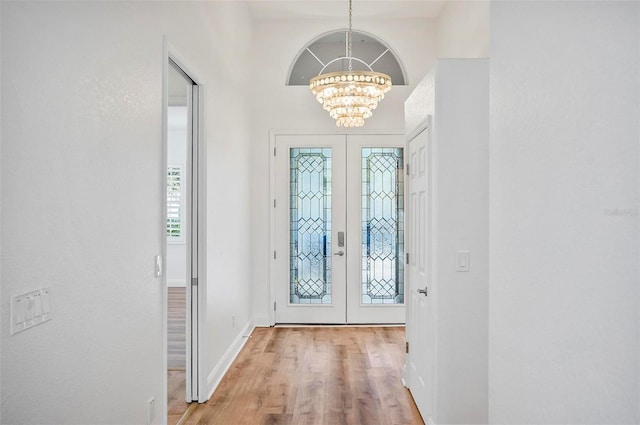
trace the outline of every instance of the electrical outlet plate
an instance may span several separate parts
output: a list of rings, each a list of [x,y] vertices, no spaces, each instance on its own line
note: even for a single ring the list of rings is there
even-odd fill
[[[45,322],[51,320],[52,316],[51,311],[51,291],[49,287],[42,288],[18,295],[11,296],[11,335],[13,335]]]

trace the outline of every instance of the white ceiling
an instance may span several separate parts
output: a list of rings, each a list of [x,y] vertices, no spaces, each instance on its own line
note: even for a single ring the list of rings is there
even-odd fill
[[[298,19],[321,18],[342,18],[346,20],[348,16],[348,0],[254,0],[245,2],[249,5],[250,13],[254,19]],[[353,16],[359,18],[436,18],[447,0],[353,0]]]

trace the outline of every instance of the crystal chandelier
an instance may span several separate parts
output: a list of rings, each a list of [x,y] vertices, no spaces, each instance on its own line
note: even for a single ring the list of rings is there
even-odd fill
[[[326,67],[338,60],[346,59],[344,57],[336,58],[323,67],[318,75],[310,80],[310,90],[323,107],[336,122],[336,126],[353,127],[360,127],[364,125],[365,119],[372,116],[372,112],[383,98],[385,93],[391,89],[391,78],[386,74],[373,71],[370,65],[356,58],[360,62],[364,63],[370,71],[353,71],[352,66],[353,59],[352,54],[352,0],[349,0],[349,21],[347,61],[348,59],[348,71],[335,72],[322,74]]]

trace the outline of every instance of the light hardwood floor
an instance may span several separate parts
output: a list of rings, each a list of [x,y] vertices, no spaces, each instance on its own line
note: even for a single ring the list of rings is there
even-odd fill
[[[257,328],[230,368],[210,400],[198,406],[184,423],[192,425],[264,425],[269,424],[364,425],[424,424],[408,390],[401,384],[401,372],[404,361],[405,328],[401,327],[306,327],[276,328]]]
[[[185,400],[185,387],[186,385],[185,370],[168,370],[168,383],[167,387],[168,393],[168,418],[167,425],[176,425],[188,409],[190,405]]]
[[[168,310],[167,314],[168,326],[168,369],[185,369],[186,359],[186,287],[169,287],[167,292],[168,300]]]
[[[185,402],[186,389],[185,375],[186,359],[186,287],[168,287],[168,298],[167,333],[168,345],[168,425],[176,425],[190,405]]]

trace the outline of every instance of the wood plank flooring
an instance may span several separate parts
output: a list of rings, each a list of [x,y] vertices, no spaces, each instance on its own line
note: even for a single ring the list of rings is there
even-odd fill
[[[265,425],[269,424],[350,425],[379,425],[424,424],[408,390],[401,384],[401,373],[404,362],[405,329],[401,327],[304,327],[284,328],[256,328],[208,403],[198,405],[185,423],[191,425]]]
[[[185,402],[186,386],[185,370],[168,370],[168,383],[167,387],[168,399],[168,418],[167,425],[175,425],[178,423],[189,407],[189,404]]]
[[[186,363],[186,287],[169,287],[167,292],[168,300],[168,327],[167,331],[168,345],[168,366],[169,370],[175,369],[184,370]]]
[[[186,380],[185,376],[186,360],[186,287],[169,287],[167,292],[168,300],[167,324],[168,356],[168,385],[167,390],[168,400],[168,425],[176,425],[187,410],[189,406],[185,401],[186,389]]]

